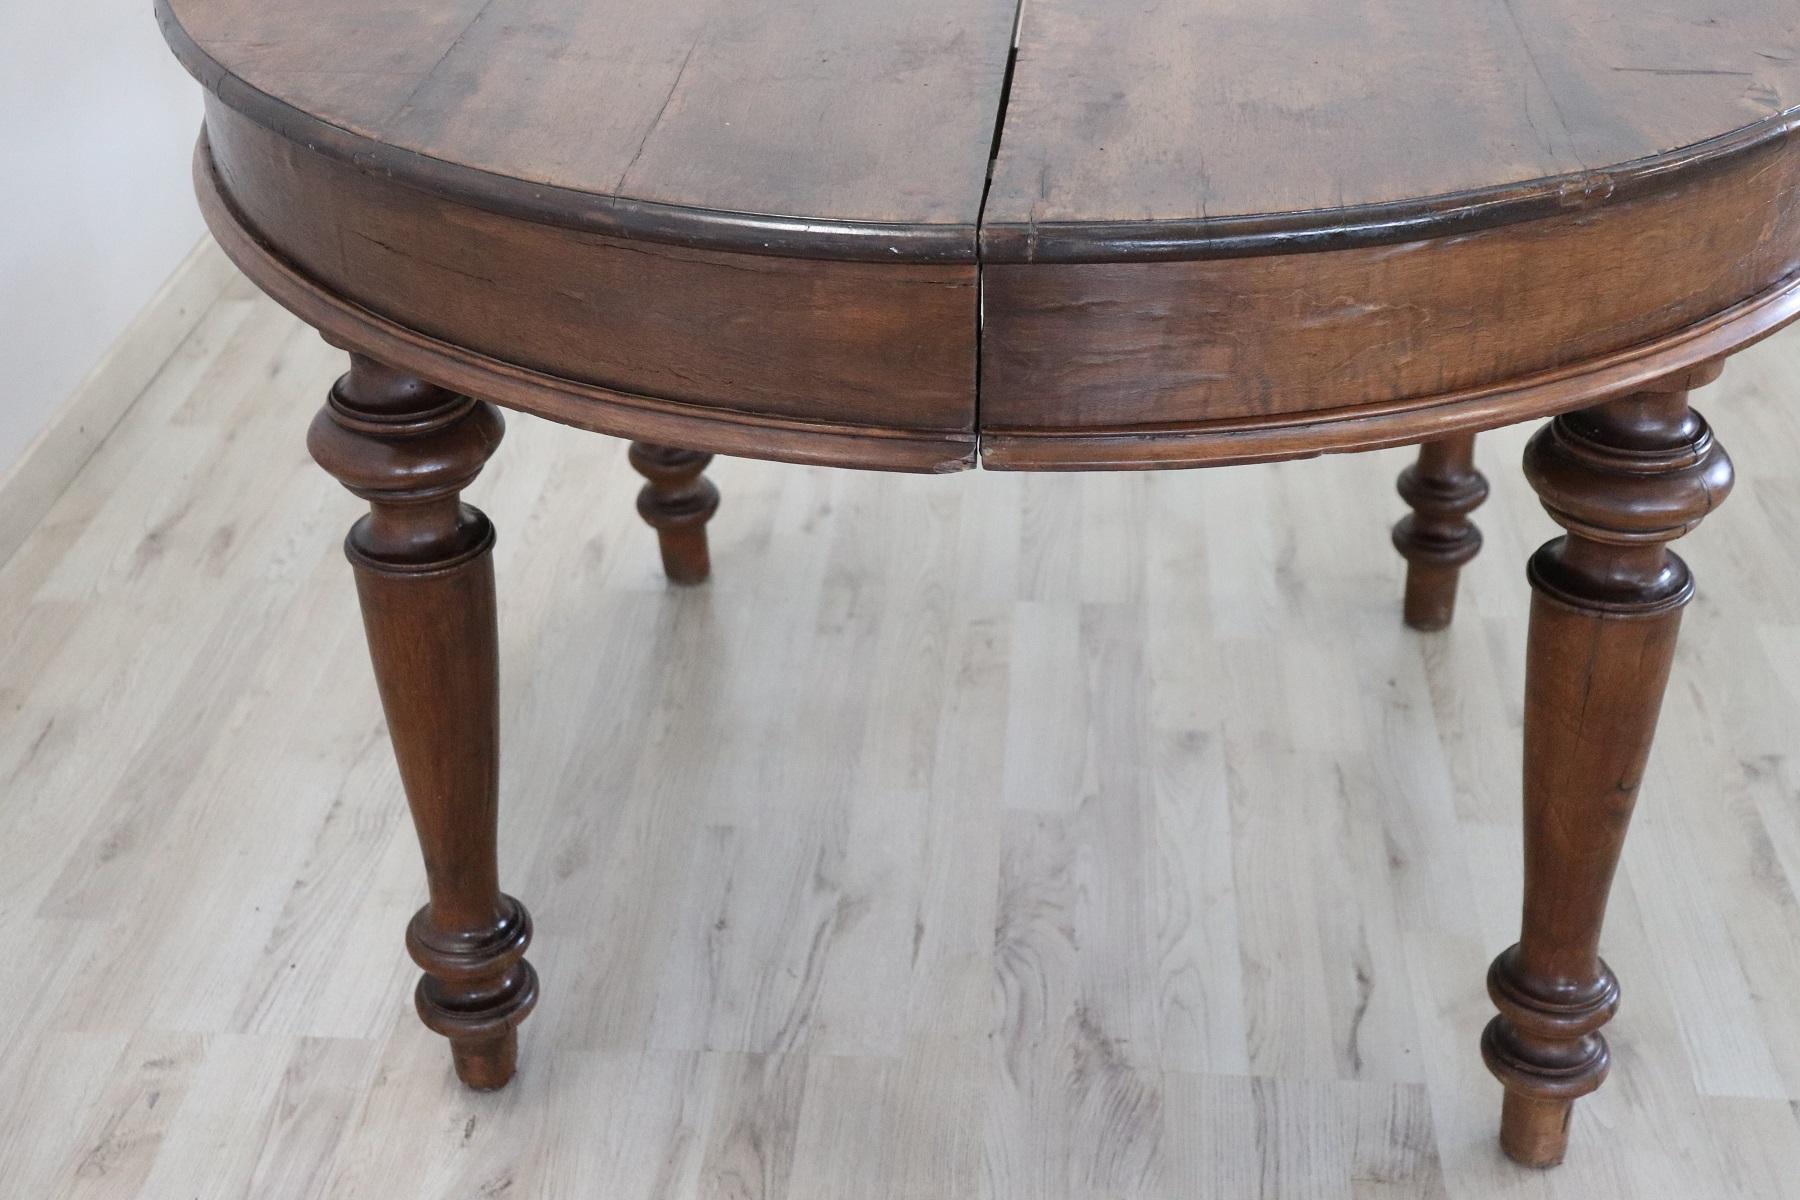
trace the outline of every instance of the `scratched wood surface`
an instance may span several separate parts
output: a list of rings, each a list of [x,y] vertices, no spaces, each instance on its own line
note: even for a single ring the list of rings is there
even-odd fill
[[[1337,209],[1455,193],[1600,170],[1693,145],[1800,105],[1800,23],[1789,0],[1636,0],[1628,6],[1581,0],[1503,0],[1493,3],[1444,3],[1438,0],[1181,0],[1120,7],[1095,0],[1029,0],[987,218],[989,226],[1060,222],[1192,220]]]
[[[258,0],[161,0],[160,9],[193,44],[190,64],[214,90],[228,78],[236,96],[269,112],[268,96],[303,117],[405,151],[518,182],[730,212],[973,228],[978,213],[1016,13],[1016,0],[774,0],[750,5],[724,0],[453,0],[427,5],[391,0],[318,0],[304,6],[269,5]]]
[[[1500,1094],[1476,1056],[1486,961],[1516,930],[1518,734],[1527,552],[1553,531],[1515,472],[1524,429],[1485,438],[1478,456],[1496,484],[1454,629],[1421,637],[1398,622],[1400,562],[1386,543],[1400,454],[1158,475],[897,477],[721,460],[712,585],[667,591],[621,445],[521,417],[470,497],[497,520],[506,735],[503,876],[536,913],[544,1003],[525,1031],[521,1077],[497,1096],[456,1087],[442,1045],[413,1019],[401,930],[423,885],[338,544],[356,505],[305,458],[302,427],[342,361],[273,305],[239,288],[210,313],[0,579],[0,1193],[20,1197],[649,1198],[1525,1198],[1791,1197],[1800,1171],[1800,558],[1800,427],[1785,401],[1800,383],[1800,339],[1783,336],[1743,357],[1704,403],[1741,470],[1740,495],[1683,548],[1701,579],[1604,948],[1625,984],[1613,1083],[1580,1109],[1568,1165],[1544,1175],[1506,1165],[1492,1140]]]

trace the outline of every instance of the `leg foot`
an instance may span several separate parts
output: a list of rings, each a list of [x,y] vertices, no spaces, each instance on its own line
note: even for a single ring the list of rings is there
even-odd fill
[[[1429,631],[1447,628],[1453,617],[1460,568],[1475,557],[1482,543],[1480,532],[1468,517],[1488,496],[1488,483],[1473,464],[1474,434],[1460,435],[1422,444],[1417,462],[1401,474],[1396,489],[1414,511],[1395,525],[1392,536],[1395,547],[1408,562],[1403,620],[1412,628]]]
[[[1597,952],[1607,899],[1652,742],[1683,608],[1693,593],[1692,575],[1666,544],[1695,527],[1731,490],[1732,466],[1702,419],[1687,406],[1687,389],[1707,377],[1697,371],[1665,385],[1556,419],[1532,439],[1524,460],[1527,476],[1551,516],[1568,531],[1533,555],[1528,573],[1533,590],[1526,683],[1524,796],[1525,892],[1520,942],[1496,959],[1487,982],[1499,1013],[1483,1034],[1483,1058],[1507,1090],[1501,1140],[1506,1153],[1527,1166],[1550,1166],[1563,1159],[1573,1101],[1599,1088],[1610,1060],[1602,1029],[1619,1006],[1618,984]]]
[[[509,1029],[502,1036],[484,1041],[453,1040],[451,1044],[455,1070],[460,1081],[472,1090],[483,1091],[499,1090],[511,1080],[516,1070],[517,1050],[517,1031]]]
[[[703,583],[710,575],[710,560],[705,527],[719,505],[719,492],[702,472],[712,459],[711,454],[634,441],[628,454],[633,467],[648,480],[638,497],[638,509],[643,519],[657,530],[666,578],[679,586]]]
[[[1501,1142],[1504,1152],[1514,1161],[1527,1166],[1545,1168],[1559,1165],[1565,1156],[1570,1122],[1574,1104],[1573,1100],[1538,1100],[1510,1091],[1505,1093],[1502,1112]]]
[[[499,891],[496,860],[498,801],[498,658],[492,561],[493,525],[459,496],[500,442],[503,426],[498,410],[353,355],[352,371],[338,382],[308,437],[314,458],[371,507],[347,538],[378,687],[426,867],[429,901],[408,926],[407,947],[424,972],[414,999],[426,1026],[451,1039],[457,1074],[472,1087],[495,1088],[508,1081],[516,1055],[516,1028],[537,1000],[537,977],[523,957],[532,932],[524,907]]]

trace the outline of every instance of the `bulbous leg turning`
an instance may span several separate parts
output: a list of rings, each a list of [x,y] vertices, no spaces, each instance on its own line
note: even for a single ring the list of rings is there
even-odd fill
[[[1525,456],[1526,475],[1552,517],[1568,532],[1534,554],[1527,573],[1533,589],[1526,682],[1524,789],[1525,891],[1520,941],[1495,960],[1487,983],[1499,1013],[1483,1033],[1483,1058],[1507,1090],[1500,1138],[1506,1154],[1526,1165],[1547,1167],[1563,1161],[1574,1100],[1599,1088],[1610,1066],[1602,1028],[1620,1004],[1618,983],[1597,952],[1607,899],[1648,757],[1671,665],[1682,609],[1693,595],[1693,576],[1666,544],[1695,527],[1731,490],[1732,465],[1702,419],[1688,407],[1687,389],[1717,374],[1710,370],[1554,420],[1532,439]]]
[[[1405,624],[1426,632],[1446,628],[1453,618],[1460,569],[1475,557],[1482,545],[1481,533],[1468,516],[1488,497],[1488,482],[1473,465],[1475,434],[1464,434],[1422,444],[1416,463],[1403,471],[1396,485],[1399,493],[1413,511],[1393,527],[1392,543],[1408,563],[1404,607]]]
[[[705,582],[711,572],[706,526],[721,502],[717,487],[702,474],[712,459],[712,454],[634,441],[628,454],[632,466],[648,480],[638,496],[638,510],[645,521],[656,529],[666,578],[677,585],[693,585]]]
[[[339,381],[309,433],[309,447],[319,463],[371,506],[347,538],[375,674],[400,772],[426,866],[429,901],[407,928],[407,947],[424,972],[415,996],[425,1025],[451,1040],[457,1075],[472,1088],[499,1088],[511,1078],[516,1060],[516,1028],[537,1001],[537,977],[523,956],[531,938],[531,921],[520,903],[499,891],[496,858],[498,806],[498,652],[490,521],[459,498],[500,442],[503,426],[498,410],[353,355],[351,371]]]
[[[416,913],[407,930],[407,949],[424,972],[415,991],[415,1006],[424,1025],[451,1040],[455,1072],[465,1085],[481,1091],[502,1088],[516,1071],[518,1026],[537,1001],[537,977],[523,956],[531,940],[531,921],[522,904],[503,894],[485,939],[445,937],[439,917],[429,905]]]

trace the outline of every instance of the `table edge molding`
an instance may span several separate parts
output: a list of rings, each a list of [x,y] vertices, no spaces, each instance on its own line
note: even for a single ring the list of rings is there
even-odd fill
[[[424,191],[507,216],[622,238],[744,253],[847,261],[1041,263],[1155,262],[1307,253],[1452,236],[1602,206],[1674,186],[1800,130],[1800,105],[1704,141],[1614,166],[1431,196],[1337,208],[1171,220],[1089,221],[993,221],[986,217],[992,194],[984,194],[978,216],[968,223],[884,223],[712,209],[589,192],[492,172],[377,141],[294,106],[232,73],[190,35],[166,0],[154,0],[157,20],[176,58],[205,89],[250,120],[320,153]]]
[[[1609,167],[1424,197],[1327,209],[1172,220],[1098,221],[982,221],[979,256],[984,263],[1050,263],[1065,264],[1204,260],[1319,252],[1449,237],[1601,207],[1678,186],[1800,131],[1800,105],[1715,137],[1673,150]]]
[[[910,263],[974,262],[979,254],[976,223],[909,223],[856,221],[713,209],[597,193],[532,181],[445,160],[379,141],[327,121],[262,90],[230,71],[190,35],[166,0],[155,0],[156,16],[166,42],[180,63],[210,94],[251,121],[323,155],[432,194],[506,216],[613,237],[696,248],[795,258]]]

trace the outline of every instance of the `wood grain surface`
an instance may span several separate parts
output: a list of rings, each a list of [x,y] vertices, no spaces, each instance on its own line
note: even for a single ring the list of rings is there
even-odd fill
[[[261,124],[450,196],[619,231],[689,232],[746,245],[822,242],[877,257],[971,257],[1017,0],[785,0],[748,4],[725,0],[453,0],[423,6],[394,0],[321,0],[301,6],[270,5],[257,0],[157,0],[165,31],[190,71]],[[666,222],[656,205],[686,210]]]
[[[1411,401],[1438,405],[1457,393],[1523,381],[1537,374],[1652,343],[1789,281],[1800,267],[1800,144],[1772,142],[1661,192],[1592,209],[1445,237],[1329,251],[1146,263],[996,263],[984,269],[983,431],[1137,428],[1148,434],[1212,421],[1239,424],[1321,410],[1371,408]],[[1196,457],[1207,453],[1204,431],[1196,431]]]
[[[1406,451],[1237,470],[1057,477],[975,473],[939,480],[720,460],[711,585],[669,591],[624,447],[521,415],[468,495],[498,526],[504,880],[532,905],[546,990],[506,1092],[471,1094],[407,1002],[416,972],[398,942],[426,887],[339,545],[361,507],[307,458],[305,423],[345,357],[243,284],[212,310],[0,575],[0,970],[0,1191],[33,1200],[623,1198],[1079,1200],[1596,1200],[1790,1200],[1800,1166],[1800,777],[1800,561],[1786,548],[1800,519],[1800,345],[1788,334],[1738,358],[1706,402],[1742,476],[1735,498],[1681,546],[1699,582],[1600,950],[1625,983],[1612,1082],[1578,1106],[1569,1161],[1555,1173],[1525,1172],[1502,1159],[1493,1131],[1501,1093],[1473,1050],[1491,1009],[1481,974],[1519,922],[1519,739],[1530,551],[1558,531],[1516,471],[1528,429],[1484,435],[1476,459],[1494,483],[1451,629],[1423,638],[1397,619],[1402,562],[1386,540]]]
[[[544,378],[590,384],[658,400],[687,413],[740,414],[937,436],[939,441],[973,443],[978,288],[975,264],[828,262],[641,242],[522,220],[416,191],[316,153],[271,132],[215,101],[209,106],[206,168],[216,168],[221,198],[233,211],[216,213],[214,227],[234,224],[340,303],[387,317],[460,352],[520,366]],[[242,267],[262,281],[273,269],[227,242]],[[939,460],[968,453],[939,446]]]
[[[1628,7],[1585,0],[1511,0],[1476,4],[1415,0],[1167,0],[1121,7],[1098,0],[1030,0],[985,222],[990,239],[1026,255],[1030,236],[1055,236],[1047,226],[1096,227],[1153,222],[1135,237],[1153,254],[1158,240],[1228,234],[1233,219],[1255,223],[1291,213],[1288,229],[1368,222],[1377,226],[1414,211],[1424,198],[1454,198],[1446,207],[1577,204],[1610,196],[1621,167],[1692,148],[1747,126],[1775,128],[1800,101],[1800,22],[1788,0],[1635,0]],[[1114,253],[1128,249],[1132,234],[1113,229]]]
[[[1237,461],[1432,438],[1603,401],[1615,394],[1586,365],[1659,355],[1659,346],[1752,299],[1790,292],[1800,272],[1800,150],[1792,136],[1800,91],[1795,8],[1779,0],[1656,0],[1624,10],[1580,0],[1520,0],[1478,5],[1382,0],[1264,4],[1159,3],[1116,15],[1090,0],[1044,0],[1028,8],[983,228],[985,297],[981,403],[984,462],[1011,469],[1145,467]],[[1740,328],[1731,348],[1759,335]]]
[[[1410,0],[1171,1],[1126,8],[1096,0],[907,4],[676,0],[648,9],[557,0],[492,0],[415,10],[368,0],[325,0],[300,13],[239,0],[159,0],[170,44],[212,92],[202,184],[216,232],[249,274],[344,343],[448,387],[517,367],[483,397],[653,444],[891,469],[954,469],[975,456],[1006,469],[1147,468],[1286,457],[1440,438],[1606,401],[1646,379],[1731,353],[1792,318],[1800,299],[1800,52],[1787,0],[1647,0],[1625,13],[1585,0],[1446,5]],[[384,355],[369,315],[430,340],[431,356]]]

